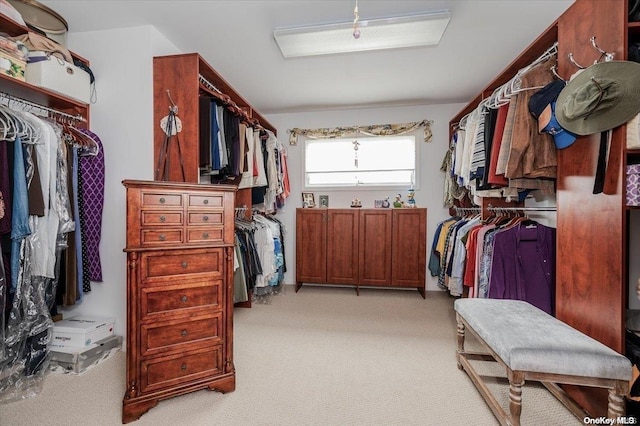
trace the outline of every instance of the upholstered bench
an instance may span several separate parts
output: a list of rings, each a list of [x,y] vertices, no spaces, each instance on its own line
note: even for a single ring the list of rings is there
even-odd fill
[[[608,417],[624,416],[624,398],[628,391],[632,373],[631,363],[627,358],[599,342],[526,302],[514,300],[476,299],[456,299],[454,306],[456,312],[458,344],[457,355],[458,368],[464,369],[502,425],[519,425],[522,406],[522,390],[525,380],[539,381],[581,420],[587,415],[557,384],[581,385],[608,389]],[[509,414],[504,410],[471,364],[470,360],[496,361],[505,367],[509,384]],[[464,349],[465,329],[469,330],[489,352],[469,352]]]

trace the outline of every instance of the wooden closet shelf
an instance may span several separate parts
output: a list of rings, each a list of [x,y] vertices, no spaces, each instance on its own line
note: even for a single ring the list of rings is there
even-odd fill
[[[78,114],[85,116],[88,109],[89,105],[44,88],[1,74],[0,75],[0,82],[2,86],[1,91],[17,97],[73,115]]]
[[[0,14],[0,26],[3,32],[13,37],[21,35],[27,33],[31,31],[29,28],[18,23],[5,16]],[[81,56],[73,52],[70,52],[72,57],[88,65],[89,61]]]

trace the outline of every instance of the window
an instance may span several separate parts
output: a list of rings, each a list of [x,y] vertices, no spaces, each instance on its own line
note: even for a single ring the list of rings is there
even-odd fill
[[[415,137],[411,135],[390,136],[324,139],[307,139],[305,143],[305,184],[306,188],[327,187],[341,187],[345,188],[354,187],[409,186],[414,182],[416,159]],[[354,149],[357,140],[357,149]]]

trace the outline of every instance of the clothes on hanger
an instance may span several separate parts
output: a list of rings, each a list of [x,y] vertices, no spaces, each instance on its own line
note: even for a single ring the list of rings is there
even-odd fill
[[[448,218],[437,225],[429,260],[429,270],[432,276],[437,276],[439,286],[454,296],[459,296],[524,300],[553,315],[555,303],[555,240],[556,230],[523,216],[495,216],[489,220],[481,221],[478,215],[473,216],[459,216]]]
[[[238,265],[234,272],[234,303],[248,301],[248,294],[251,293],[256,297],[268,295],[278,292],[283,280],[286,267],[284,259],[284,225],[273,216],[255,213],[250,220],[238,217],[235,224],[236,256],[234,263]]]
[[[270,130],[263,129],[253,123],[248,123],[232,108],[221,105],[221,99],[210,97],[200,97],[200,142],[201,160],[200,169],[201,175],[211,175],[211,182],[225,182],[226,180],[240,178],[238,189],[252,188],[252,205],[265,204],[265,211],[273,212],[283,207],[290,192],[288,174],[286,148]]]
[[[76,303],[87,289],[88,281],[93,280],[88,263],[82,261],[63,269],[65,254],[74,260],[92,259],[99,266],[98,244],[89,245],[87,240],[77,240],[77,246],[67,243],[75,238],[71,234],[80,235],[79,226],[81,222],[94,225],[101,222],[102,209],[96,209],[94,205],[102,196],[78,200],[77,195],[83,191],[68,191],[74,186],[69,182],[77,178],[85,193],[95,192],[95,180],[99,174],[94,164],[97,160],[104,164],[102,148],[96,135],[84,130],[21,110],[21,103],[11,100],[11,108],[3,104],[0,108],[0,190],[2,194],[0,221],[0,241],[2,264],[0,273],[0,403],[22,398],[22,392],[39,387],[47,366],[47,347],[52,331],[51,313],[56,311],[58,297],[72,285],[74,298],[60,297],[68,304]],[[82,178],[81,174],[83,165],[91,176]],[[85,271],[84,289],[76,276],[82,277]],[[98,230],[90,235],[99,239],[99,225]],[[68,160],[75,155],[76,165]]]
[[[458,126],[453,132],[450,148],[443,161],[443,169],[445,162],[447,175],[445,206],[452,207],[455,203],[453,192],[456,187],[452,183],[467,190],[476,204],[480,204],[479,197],[498,197],[512,199],[520,199],[534,189],[547,193],[554,192],[557,161],[555,145],[551,135],[538,132],[537,121],[529,112],[528,105],[530,97],[540,88],[551,82],[556,78],[552,70],[556,61],[557,49],[555,44],[543,55],[521,70],[508,82],[496,89],[490,97],[481,101],[477,107],[461,120]]]

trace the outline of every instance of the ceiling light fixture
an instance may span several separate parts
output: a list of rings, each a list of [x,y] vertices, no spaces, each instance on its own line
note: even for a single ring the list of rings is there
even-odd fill
[[[375,19],[360,21],[356,2],[353,22],[348,22],[301,27],[281,28],[273,30],[274,38],[280,49],[284,58],[289,58],[352,52],[434,45],[439,43],[451,17],[451,13],[447,11],[439,11],[421,14]]]
[[[353,34],[353,36],[356,40],[360,37],[361,33],[358,24],[359,19],[358,8],[358,0],[356,0],[356,4],[354,10]]]

